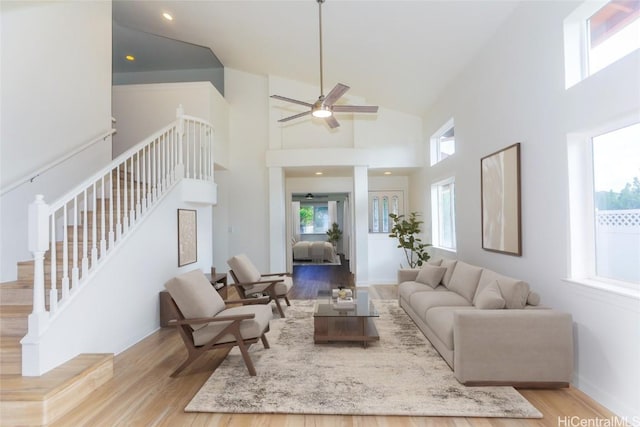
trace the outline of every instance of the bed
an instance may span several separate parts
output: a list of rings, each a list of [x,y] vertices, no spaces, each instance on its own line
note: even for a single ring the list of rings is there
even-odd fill
[[[336,258],[336,253],[335,249],[331,243],[324,241],[298,241],[293,244],[293,257],[294,261],[334,262]]]

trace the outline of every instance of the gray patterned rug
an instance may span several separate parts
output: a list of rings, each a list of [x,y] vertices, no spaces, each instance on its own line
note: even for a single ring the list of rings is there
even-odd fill
[[[381,317],[375,320],[381,339],[364,348],[357,344],[345,343],[313,344],[313,301],[292,300],[292,306],[287,308],[285,319],[276,318],[271,321],[271,331],[267,334],[271,349],[264,349],[261,343],[254,344],[250,350],[258,375],[254,377],[249,376],[238,349],[234,348],[186,407],[186,412],[269,413],[310,414],[439,416],[533,418],[541,418],[542,414],[511,387],[466,387],[457,382],[452,371],[395,300],[374,300]]]

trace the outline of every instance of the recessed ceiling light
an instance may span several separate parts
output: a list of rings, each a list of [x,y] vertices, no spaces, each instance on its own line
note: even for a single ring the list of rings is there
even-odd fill
[[[315,172],[315,175],[323,175],[323,172],[319,171]]]
[[[384,174],[385,175],[390,175],[393,173],[389,171],[385,171]]]
[[[126,55],[125,58],[126,60],[131,61],[135,61],[135,56],[131,55]]]
[[[165,11],[162,15],[166,20],[170,21],[174,20],[173,19],[172,15],[166,12]]]

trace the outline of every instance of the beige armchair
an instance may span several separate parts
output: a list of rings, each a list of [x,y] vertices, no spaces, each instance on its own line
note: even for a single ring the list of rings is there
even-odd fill
[[[277,273],[261,274],[258,270],[245,254],[240,254],[229,259],[227,263],[231,269],[230,273],[235,283],[234,284],[239,295],[243,299],[260,294],[264,294],[268,296],[270,301],[274,301],[281,316],[284,318],[285,314],[278,299],[283,298],[288,306],[291,306],[287,296],[293,285],[292,279],[290,273]]]
[[[171,376],[174,377],[206,351],[217,348],[238,346],[250,375],[255,376],[256,371],[248,352],[248,346],[261,340],[265,349],[270,347],[265,335],[269,328],[269,322],[273,316],[268,298],[244,300],[236,300],[226,303],[206,278],[203,272],[199,270],[192,271],[175,277],[166,283],[165,287],[171,296],[177,320],[168,321],[169,326],[177,326],[188,352],[188,359],[177,368]],[[244,304],[227,308],[227,304],[239,304]]]

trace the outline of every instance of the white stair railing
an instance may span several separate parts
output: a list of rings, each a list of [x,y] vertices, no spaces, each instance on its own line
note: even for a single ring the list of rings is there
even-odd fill
[[[26,340],[32,342],[40,336],[53,316],[70,302],[74,293],[84,285],[95,269],[157,202],[183,177],[210,181],[214,180],[214,160],[213,155],[214,131],[212,125],[201,119],[185,115],[181,105],[177,110],[177,120],[113,160],[110,164],[55,202],[47,204],[42,195],[38,195],[29,207],[28,217],[29,249],[34,255],[34,278],[33,311],[29,317]],[[46,306],[45,281],[50,282],[49,299],[49,311]],[[59,272],[57,260],[62,265]]]

